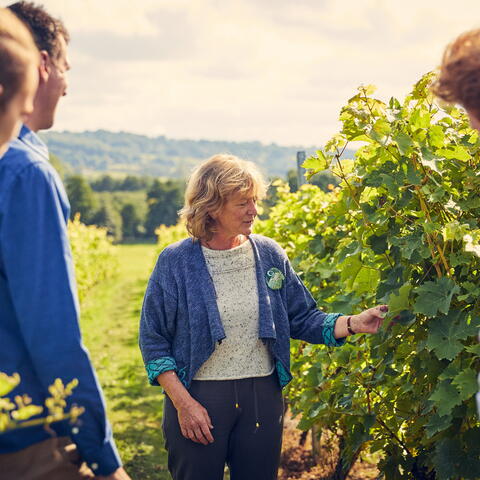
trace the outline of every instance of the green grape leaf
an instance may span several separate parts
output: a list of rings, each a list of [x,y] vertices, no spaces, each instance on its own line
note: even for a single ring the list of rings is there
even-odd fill
[[[355,279],[362,267],[362,263],[357,256],[348,256],[342,264],[341,276],[341,280],[351,289],[352,289]]]
[[[413,322],[416,318],[417,317],[408,310],[401,310],[395,317],[395,322],[402,325],[407,325]]]
[[[376,141],[382,143],[386,140],[386,136],[390,134],[391,130],[391,125],[386,120],[382,119],[378,119],[375,123],[370,133],[370,137]]]
[[[452,383],[456,386],[460,393],[462,400],[466,400],[472,397],[478,390],[479,386],[477,382],[477,375],[475,371],[471,368],[467,368],[460,373],[453,379]]]
[[[434,125],[430,127],[428,135],[430,142],[431,145],[437,148],[439,148],[443,147],[445,138],[445,134],[441,126],[437,125]]]
[[[410,118],[410,124],[412,128],[412,130],[416,130],[421,128],[425,128],[429,127],[430,123],[430,113],[427,111],[415,110],[412,114]]]
[[[382,234],[384,235],[373,235],[368,238],[368,243],[371,247],[374,253],[377,254],[381,254],[383,253],[387,250],[388,246],[387,241],[388,235],[386,234]]]
[[[470,160],[471,156],[471,154],[463,147],[459,146],[455,146],[452,148],[439,150],[438,153],[443,156],[447,159],[455,159],[462,160],[467,161],[465,160]]]
[[[478,480],[480,477],[480,444],[479,440],[480,436],[480,427],[473,427],[463,433],[462,437],[463,445],[467,445],[467,457],[465,462],[462,462],[462,467],[459,474],[467,480]]]
[[[315,156],[312,156],[306,159],[302,166],[303,168],[307,169],[311,169],[315,171],[320,171],[328,169],[330,165],[330,160],[321,150],[317,150]]]
[[[427,433],[427,437],[430,438],[437,433],[442,431],[450,427],[452,422],[452,418],[449,415],[441,416],[437,414],[434,414],[430,416],[428,423],[425,426],[425,428]]]
[[[434,392],[429,398],[434,404],[437,410],[439,416],[443,416],[448,415],[455,406],[460,404],[462,400],[460,395],[456,388],[451,384],[449,380],[444,380],[438,384]]]
[[[460,369],[459,366],[459,362],[450,362],[446,368],[438,375],[438,379],[441,380],[449,379],[451,380],[456,377],[459,373]]]
[[[405,133],[401,131],[393,137],[394,141],[397,143],[399,150],[402,155],[405,155],[410,147],[413,145],[412,139]]]
[[[358,294],[371,292],[376,290],[380,277],[379,271],[373,268],[362,266],[355,277],[352,286],[355,292]]]
[[[410,283],[406,283],[400,287],[398,294],[392,292],[388,300],[389,312],[390,315],[395,315],[400,312],[408,309],[409,305],[409,296],[412,286]]]
[[[465,350],[469,352],[477,355],[480,356],[480,343],[476,343],[476,344],[465,347]]]
[[[401,265],[398,265],[388,271],[388,275],[386,277],[379,285],[377,291],[377,300],[383,302],[387,302],[388,296],[391,292],[393,290],[400,288],[404,283],[403,277],[404,269]]]
[[[377,87],[375,85],[369,84],[367,85],[366,85],[359,87],[359,90],[365,93],[365,95],[370,96],[377,90]]]
[[[434,462],[438,480],[449,480],[458,478],[458,474],[464,455],[459,440],[456,438],[445,438],[438,443],[436,449],[435,448]]]
[[[392,237],[390,240],[392,244],[401,247],[401,255],[405,258],[411,260],[414,254],[425,249],[426,248],[429,256],[428,248],[425,247],[425,242],[424,242],[422,233],[419,232],[399,238]]]
[[[467,324],[465,315],[460,315],[460,312],[455,312],[448,316],[442,316],[431,320],[428,325],[428,336],[426,346],[429,351],[434,351],[436,355],[439,359],[445,359],[452,360],[465,348],[459,340],[464,340],[470,336],[475,335],[477,329],[471,324]]]
[[[426,282],[415,290],[417,297],[414,307],[415,313],[423,314],[430,317],[435,316],[439,311],[446,314],[448,313],[453,295],[460,292],[460,289],[450,278],[443,277],[433,281]]]

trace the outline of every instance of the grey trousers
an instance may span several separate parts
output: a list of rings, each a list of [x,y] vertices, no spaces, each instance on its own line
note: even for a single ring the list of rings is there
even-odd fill
[[[168,468],[174,480],[223,480],[225,464],[229,467],[231,480],[276,480],[280,458],[284,412],[283,399],[276,372],[269,376],[236,380],[208,381],[193,381],[190,390],[191,395],[206,408],[212,421],[214,442],[206,446],[187,439],[181,434],[176,410],[168,396],[165,397],[163,424],[166,448],[168,452]]]

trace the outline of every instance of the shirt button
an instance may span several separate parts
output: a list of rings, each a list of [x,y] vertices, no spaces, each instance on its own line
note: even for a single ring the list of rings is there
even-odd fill
[[[92,470],[97,470],[99,466],[98,465],[97,463],[92,463],[91,466]]]
[[[79,431],[78,427],[74,427],[73,429],[72,427],[72,433],[74,434],[78,434],[79,432]]]

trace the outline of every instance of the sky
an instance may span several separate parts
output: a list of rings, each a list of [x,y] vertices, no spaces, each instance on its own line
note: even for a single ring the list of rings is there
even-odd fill
[[[373,84],[378,87],[377,96],[387,101],[391,96],[402,98],[421,75],[435,68],[440,62],[444,47],[463,31],[480,27],[480,0],[335,0],[86,0],[39,0],[50,13],[63,19],[71,35],[69,53],[70,65],[68,95],[61,100],[54,129],[76,131],[103,129],[177,138],[241,141],[258,141],[283,145],[320,146],[339,130],[338,116],[341,108],[361,84]],[[1,7],[11,3],[0,0]]]

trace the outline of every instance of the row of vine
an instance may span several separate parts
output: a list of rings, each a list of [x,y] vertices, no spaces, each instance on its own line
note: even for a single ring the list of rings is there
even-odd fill
[[[377,336],[356,336],[341,348],[335,349],[295,342],[291,345],[294,377],[288,393],[293,412],[302,416],[300,426],[305,429],[315,426],[336,432],[342,438],[342,465],[345,473],[362,450],[381,453],[380,469],[387,480],[420,479],[480,479],[480,426],[475,405],[480,349],[476,336],[480,323],[480,143],[478,134],[470,128],[467,118],[458,108],[436,104],[430,91],[432,73],[419,81],[402,103],[393,97],[387,104],[375,98],[373,86],[361,87],[341,111],[342,128],[323,149],[304,163],[310,175],[329,168],[342,182],[330,194],[308,185],[293,194],[281,183],[276,184],[279,201],[272,209],[269,218],[258,225],[257,231],[274,238],[285,248],[297,271],[310,289],[322,310],[355,313],[379,303],[387,303],[391,310]],[[339,159],[351,141],[362,142],[353,159]]]

